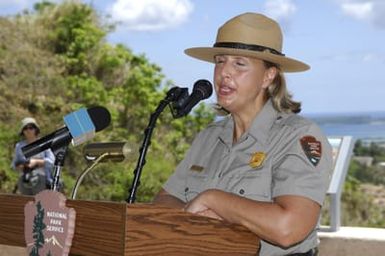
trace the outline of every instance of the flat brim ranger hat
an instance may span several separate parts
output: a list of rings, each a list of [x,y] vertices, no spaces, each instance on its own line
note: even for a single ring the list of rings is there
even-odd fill
[[[204,61],[213,62],[216,55],[231,55],[252,57],[267,61],[276,64],[283,72],[299,72],[308,70],[310,66],[302,62],[286,56],[282,52],[283,39],[281,29],[277,22],[261,14],[253,13],[245,13],[231,19],[221,26],[218,30],[215,44],[211,47],[197,47],[186,49],[185,53],[190,56]]]

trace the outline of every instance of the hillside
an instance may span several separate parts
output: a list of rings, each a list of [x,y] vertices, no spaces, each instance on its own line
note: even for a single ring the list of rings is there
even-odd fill
[[[35,117],[41,127],[41,134],[45,135],[63,126],[63,116],[82,107],[88,107],[100,105],[108,109],[112,117],[111,126],[95,135],[94,141],[126,141],[136,146],[140,144],[151,114],[162,99],[172,83],[165,80],[160,67],[150,61],[143,55],[135,55],[126,45],[106,43],[106,36],[113,26],[109,24],[103,24],[102,20],[91,6],[75,1],[66,1],[57,5],[46,2],[38,3],[34,9],[12,17],[0,17],[0,189],[0,193],[13,191],[18,176],[10,167],[15,143],[19,140],[18,131],[21,119],[27,116]],[[183,155],[196,132],[213,120],[213,115],[203,103],[193,114],[185,118],[174,120],[168,108],[161,115],[153,135],[148,155],[148,162],[143,170],[143,178],[147,181],[142,183],[138,197],[142,201],[150,200],[170,174]],[[101,164],[86,178],[78,192],[79,198],[113,200],[120,201],[125,199],[132,179],[135,161],[128,161],[120,163]],[[82,146],[70,147],[64,168],[63,177],[66,187],[65,193],[69,194],[77,177],[88,164],[83,157]]]
[[[362,184],[362,186],[363,192],[373,198],[373,203],[385,210],[385,185],[376,185],[368,183],[366,184]]]

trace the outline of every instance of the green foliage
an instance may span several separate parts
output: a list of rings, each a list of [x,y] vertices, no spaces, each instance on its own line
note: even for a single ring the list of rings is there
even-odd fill
[[[377,143],[371,142],[369,146],[364,146],[361,140],[357,140],[357,141],[354,148],[354,154],[357,156],[370,156],[374,158],[374,164],[377,163],[382,160],[385,159],[385,148],[379,146]]]
[[[101,39],[105,36],[105,32],[97,22],[97,17],[94,10],[90,6],[83,4],[79,4],[75,1],[66,1],[62,4],[57,6],[53,5],[45,5],[44,8],[40,8],[41,12],[40,11],[41,18],[45,21],[44,25],[49,32],[47,36],[48,41],[52,48],[54,53],[60,55],[63,59],[68,73],[72,75],[80,75],[89,71],[91,63],[90,64],[91,55],[97,52],[98,45],[101,43]]]
[[[36,118],[41,127],[41,134],[44,135],[59,128],[63,123],[62,119],[64,115],[81,107],[100,105],[107,107],[112,117],[111,125],[95,136],[94,141],[127,141],[135,148],[139,148],[151,114],[162,99],[170,85],[170,81],[165,81],[160,67],[148,60],[145,55],[136,55],[127,47],[121,44],[114,45],[104,42],[111,25],[101,23],[101,19],[91,7],[78,1],[65,1],[58,5],[45,1],[36,4],[34,12],[25,12],[14,17],[0,18],[0,141],[0,192],[11,192],[16,184],[18,174],[10,168],[15,143],[19,140],[18,133],[19,121],[26,116],[32,116]],[[163,112],[154,131],[147,157],[147,163],[144,167],[137,195],[137,202],[148,202],[157,193],[185,152],[196,133],[213,120],[214,116],[207,106],[201,105],[194,113],[185,118],[174,120],[168,109]],[[86,176],[78,191],[77,198],[120,201],[127,199],[139,153],[137,149],[135,156],[123,163],[101,163]],[[77,178],[87,165],[82,155],[82,146],[70,147],[67,155],[62,177],[65,185],[65,194],[69,196]]]
[[[12,127],[6,124],[0,123],[0,149],[1,147],[0,154],[0,160],[1,158],[0,165],[0,191],[9,191],[9,192],[13,191],[18,179],[18,174],[10,168],[13,152],[14,154],[14,144],[9,142],[16,141],[15,129],[12,129]]]
[[[385,227],[385,209],[380,207],[379,205],[375,204],[373,196],[367,193],[364,189],[361,182],[349,175],[348,175],[344,185],[341,201],[341,225],[344,226],[378,227]],[[322,219],[321,221],[322,225],[330,225],[330,215],[329,211],[330,205],[330,199],[331,198],[327,197],[324,203],[322,213]]]
[[[107,103],[107,94],[102,83],[94,77],[86,76],[68,76],[66,80],[67,88],[65,96],[69,98],[73,99],[72,102],[87,106],[94,105],[98,105],[96,104],[102,105]]]
[[[379,227],[385,227],[384,213],[385,215],[385,209],[381,209],[378,205],[374,204],[373,197],[364,192],[363,188],[360,186],[361,182],[357,180],[350,176],[349,175],[344,187],[344,192],[342,196],[343,205],[342,210],[342,225],[349,226]]]
[[[132,187],[133,176],[134,176],[133,172],[136,166],[136,162],[133,161],[128,163],[103,163],[99,165],[91,172],[87,175],[79,188],[77,199],[92,199],[97,200],[109,198],[110,200],[119,201],[127,198],[129,194],[128,190]],[[137,189],[136,202],[147,202],[151,201],[155,194],[160,190],[162,185],[167,179],[172,172],[175,166],[175,163],[173,159],[168,159],[161,155],[155,156],[152,151],[147,158],[147,162],[142,171],[141,182]],[[103,180],[99,178],[103,176]],[[99,188],[96,190],[93,188]]]
[[[373,162],[372,166],[367,166],[354,160],[350,167],[350,171],[351,175],[362,182],[371,183],[378,185],[382,185],[385,186],[385,167],[377,164],[385,161],[385,148],[381,147],[377,144],[372,142],[370,145],[366,146],[362,144],[362,141],[358,140],[355,145],[354,152],[355,156],[365,156],[373,158]]]
[[[44,8],[52,7],[55,5],[52,2],[48,1],[40,1],[42,2],[35,3],[34,6],[34,10],[36,10],[38,12],[42,12],[46,9]]]
[[[373,165],[369,166],[364,165],[354,160],[352,160],[350,165],[348,179],[345,185],[345,191],[343,195],[343,199],[345,203],[344,209],[348,214],[344,214],[344,221],[351,225],[355,225],[375,227],[385,227],[385,207],[374,203],[376,198],[375,198],[373,193],[370,193],[370,186],[367,184],[373,184],[385,191],[385,167],[377,164],[380,162],[385,160],[385,149],[374,142],[367,146],[363,145],[362,141],[358,140],[353,151],[356,156],[362,156],[373,157]]]
[[[367,166],[358,162],[354,160],[353,160],[351,164],[351,167],[350,172],[352,176],[356,178],[360,181],[366,183],[370,183],[378,185],[382,185],[385,186],[385,168],[382,166],[377,165]]]
[[[385,227],[385,207],[375,203],[375,198],[370,191],[370,186],[367,184],[374,184],[385,191],[385,170],[383,166],[378,166],[374,164],[373,166],[368,166],[361,164],[352,158],[349,168],[342,195],[341,224],[347,226],[381,227]],[[385,156],[385,150],[374,143],[367,146],[363,145],[362,141],[358,140],[355,145],[354,150],[354,155],[372,157],[375,159],[380,159]],[[322,224],[328,225],[329,215],[328,211],[330,203],[328,199],[324,203],[322,218]]]

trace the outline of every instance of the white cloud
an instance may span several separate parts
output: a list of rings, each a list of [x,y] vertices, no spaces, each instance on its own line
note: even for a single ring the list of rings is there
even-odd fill
[[[341,7],[344,13],[357,19],[361,20],[365,20],[370,18],[373,14],[373,2],[367,2],[357,3],[351,2],[341,3]]]
[[[295,5],[292,1],[293,0],[267,0],[265,3],[265,13],[272,18],[281,21],[286,21],[295,13],[297,9]]]
[[[366,63],[383,64],[385,63],[385,54],[381,53],[376,53],[370,52],[362,55],[362,62]]]
[[[385,15],[385,1],[381,0],[337,0],[343,13],[353,18],[358,20],[367,22],[379,28],[385,29],[385,19],[383,18]]]
[[[372,53],[366,53],[368,54],[364,54],[362,58],[362,59],[364,63],[367,62],[369,63],[375,61],[379,59],[379,56]]]
[[[165,1],[155,0],[117,0],[111,7],[109,11],[113,19],[121,23],[121,25],[130,30],[146,31],[168,29],[166,28],[175,27],[186,21],[193,8],[193,4],[188,0],[169,0]]]

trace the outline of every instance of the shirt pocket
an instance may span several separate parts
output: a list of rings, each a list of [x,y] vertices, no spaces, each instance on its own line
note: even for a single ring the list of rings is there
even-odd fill
[[[191,171],[189,171],[187,175],[186,183],[185,188],[185,198],[187,202],[192,200],[193,199],[200,193],[204,190],[206,181],[207,179],[207,174],[200,173],[196,173]]]
[[[230,178],[229,182],[228,191],[243,197],[258,201],[271,201],[271,177],[270,173],[265,170],[261,171],[261,170],[256,171],[252,169],[251,171],[242,175],[234,175]]]

